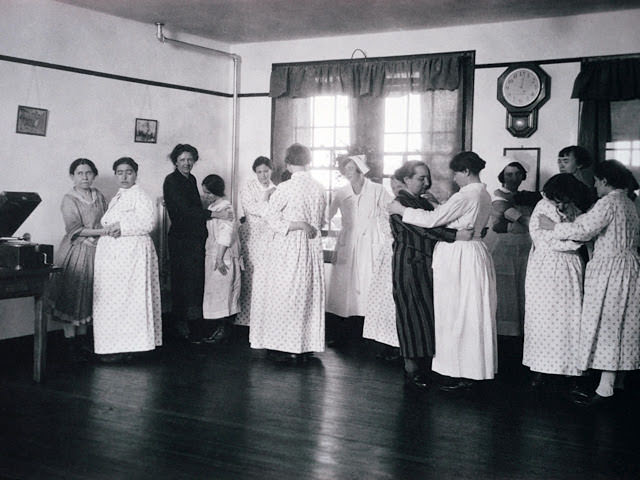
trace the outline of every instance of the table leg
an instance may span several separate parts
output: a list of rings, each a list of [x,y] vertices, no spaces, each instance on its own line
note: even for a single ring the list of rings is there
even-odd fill
[[[35,295],[34,315],[35,313],[34,334],[34,368],[33,377],[34,381],[39,383],[44,380],[46,365],[47,329],[48,319],[48,314],[43,312],[43,294]]]

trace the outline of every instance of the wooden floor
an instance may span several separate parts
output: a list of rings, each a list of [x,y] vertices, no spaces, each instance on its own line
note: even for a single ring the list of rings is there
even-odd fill
[[[607,410],[585,411],[573,406],[554,388],[539,396],[525,389],[525,373],[507,347],[503,347],[500,378],[464,393],[445,393],[434,389],[420,395],[404,389],[400,367],[376,359],[371,344],[363,342],[341,349],[328,349],[308,364],[296,367],[275,365],[248,347],[245,340],[233,345],[210,348],[173,343],[127,365],[84,364],[71,366],[60,359],[60,339],[53,333],[47,382],[39,386],[31,381],[29,339],[0,341],[0,478],[21,479],[399,479],[494,478],[499,479],[640,478],[640,396],[629,392]]]

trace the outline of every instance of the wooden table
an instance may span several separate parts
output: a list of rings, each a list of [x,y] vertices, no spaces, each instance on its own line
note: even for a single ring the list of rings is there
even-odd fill
[[[44,379],[46,363],[47,329],[49,314],[43,308],[43,302],[49,281],[53,274],[62,270],[58,267],[45,267],[47,268],[14,270],[0,267],[0,300],[5,299],[34,296],[34,363],[33,378],[35,382],[40,382]]]

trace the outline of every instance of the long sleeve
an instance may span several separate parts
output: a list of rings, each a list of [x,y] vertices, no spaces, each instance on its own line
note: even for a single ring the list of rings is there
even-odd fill
[[[554,251],[565,252],[574,251],[581,247],[582,243],[569,240],[561,240],[553,238],[553,231],[538,228],[538,218],[543,214],[555,220],[560,220],[560,216],[556,212],[554,207],[550,207],[547,200],[542,200],[540,204],[536,206],[531,216],[530,231],[530,235],[534,246],[539,248],[543,247]]]
[[[287,198],[280,189],[276,189],[276,191],[272,194],[263,218],[264,218],[266,224],[271,230],[284,236],[288,233],[289,227],[289,222],[284,219],[283,212],[287,205],[288,200]]]
[[[596,203],[591,210],[577,217],[573,222],[556,224],[552,237],[559,240],[564,240],[587,241],[595,237],[612,222],[614,214],[613,209],[609,203],[604,197]]]
[[[75,203],[69,195],[65,195],[62,200],[61,209],[62,214],[65,225],[65,230],[72,242],[78,235],[85,227],[83,224],[79,209]]]
[[[398,215],[392,215],[391,218],[395,223],[397,227],[412,233],[429,239],[435,241],[444,241],[450,243],[455,241],[457,230],[444,227],[427,228],[419,227],[403,222],[401,217]]]
[[[262,199],[257,197],[260,192],[249,183],[240,191],[241,202],[244,213],[261,217],[263,216],[267,208],[268,202],[262,201]]]
[[[182,218],[186,219],[206,221],[210,218],[209,210],[197,205],[193,205],[183,189],[179,187],[171,176],[166,176],[163,186],[163,191],[164,201],[170,218],[175,219]]]
[[[147,235],[153,230],[155,219],[155,210],[153,202],[147,195],[138,191],[133,204],[133,208],[120,211],[120,220],[121,236],[132,236]]]
[[[421,209],[407,208],[404,213],[402,218],[403,222],[426,228],[431,228],[446,225],[461,217],[464,213],[465,202],[463,197],[459,193],[455,193],[445,204],[438,206],[434,211],[426,211]]]

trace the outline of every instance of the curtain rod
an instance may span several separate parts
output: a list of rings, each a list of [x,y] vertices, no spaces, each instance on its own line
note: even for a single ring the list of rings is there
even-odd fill
[[[306,65],[319,65],[331,63],[361,63],[381,61],[394,61],[409,60],[428,57],[432,56],[437,57],[445,55],[448,56],[452,56],[475,57],[475,50],[470,50],[466,51],[448,52],[424,54],[417,54],[398,56],[371,57],[354,59],[342,59],[324,60],[301,62],[272,63],[272,67],[284,67]]]
[[[528,60],[524,61],[503,62],[482,64],[475,64],[474,69],[496,68],[529,63],[533,63],[542,65],[546,64],[577,63],[593,61],[619,60],[631,58],[640,58],[640,52],[638,53],[632,53],[603,56],[581,57],[569,57],[553,59]]]

